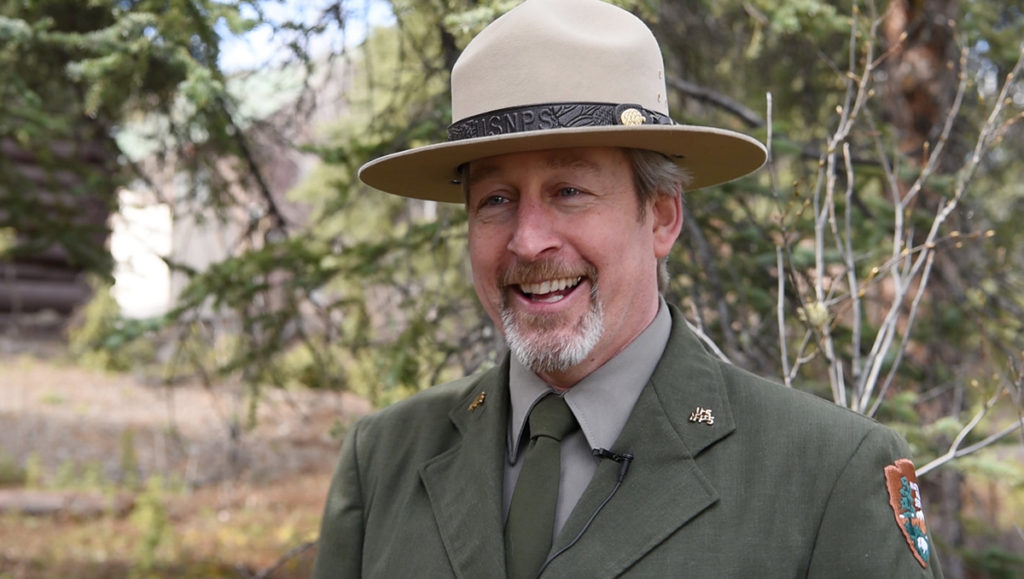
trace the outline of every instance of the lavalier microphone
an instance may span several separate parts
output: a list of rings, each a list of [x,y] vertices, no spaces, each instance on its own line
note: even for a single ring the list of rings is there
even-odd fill
[[[609,459],[620,464],[618,479],[620,483],[624,478],[634,457],[630,451],[623,454],[619,454],[607,449],[602,448],[592,449],[593,455],[600,459]]]

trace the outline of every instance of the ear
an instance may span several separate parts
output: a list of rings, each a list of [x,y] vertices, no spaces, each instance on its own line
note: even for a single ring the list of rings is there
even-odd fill
[[[670,195],[658,194],[652,204],[651,209],[655,257],[659,259],[668,255],[681,230],[683,219],[683,213],[680,195]]]

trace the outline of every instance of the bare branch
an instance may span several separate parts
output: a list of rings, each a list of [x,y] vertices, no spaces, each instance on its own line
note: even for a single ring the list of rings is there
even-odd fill
[[[765,120],[752,110],[731,98],[708,88],[689,81],[674,77],[670,77],[666,80],[670,86],[700,101],[709,103],[739,118],[743,123],[752,128],[759,128],[765,126]]]
[[[876,368],[880,370],[880,365],[874,366],[872,371],[876,371],[876,379],[870,382],[871,387],[858,402],[858,411],[865,413],[869,416],[874,416],[890,388],[905,353],[911,333],[908,329],[914,325],[921,300],[925,294],[924,289],[927,285],[934,262],[934,252],[929,253],[919,289],[912,301],[911,309],[907,317],[907,330],[903,334],[894,360],[891,365],[884,384],[881,390],[876,396],[874,404],[870,410],[866,410],[870,402],[870,398],[877,382],[877,373]]]
[[[715,260],[711,258],[713,250],[697,223],[695,219],[684,219],[684,226],[694,241],[696,256],[707,276],[715,295],[720,297],[716,301],[716,308],[720,316],[719,325],[728,348],[732,351],[738,351],[738,343],[732,326],[730,313],[724,299],[725,293],[723,284]]]
[[[780,346],[780,355],[782,366],[784,382],[786,386],[792,386],[792,377],[790,374],[790,367],[788,358],[787,335],[785,319],[785,284],[784,265],[782,249],[778,247],[776,249],[776,261],[778,274],[777,291],[777,312],[776,312]]]
[[[272,565],[264,569],[252,576],[252,579],[265,579],[269,577],[275,572],[286,564],[292,559],[301,555],[307,551],[313,548],[317,545],[317,541],[307,541],[291,549],[287,552],[276,562]]]
[[[700,341],[716,355],[721,360],[731,364],[732,362],[728,357],[717,345],[711,337],[706,334],[702,327],[690,322],[687,318],[686,323],[690,330],[698,337]]]
[[[855,178],[849,144],[845,142],[843,151],[847,176],[847,183],[845,217],[844,227],[845,233],[842,254],[844,258],[852,310],[851,315],[852,334],[851,363],[851,377],[856,384],[861,370],[860,350],[859,346],[861,338],[862,327],[861,308],[862,297],[859,287],[853,245],[852,206]]]
[[[868,371],[856,385],[858,396],[857,408],[862,412],[867,410],[878,385],[878,380],[885,357],[891,349],[904,304],[913,282],[924,268],[911,309],[911,317],[904,331],[897,356],[902,357],[921,295],[925,292],[933,260],[932,254],[939,229],[955,208],[963,194],[963,189],[958,190],[952,199],[938,213],[933,221],[928,235],[916,260],[911,262],[910,257],[913,252],[903,249],[904,232],[904,214],[910,202],[938,167],[938,162],[962,103],[967,86],[963,63],[966,58],[966,51],[962,51],[960,81],[954,102],[947,114],[942,136],[908,193],[900,200],[894,174],[890,176],[890,186],[893,187],[895,228],[893,238],[894,260],[911,266],[901,274],[895,268],[890,271],[896,291],[884,322],[878,332],[867,360]],[[987,124],[978,140],[980,144],[988,127]],[[887,389],[893,375],[890,371],[890,378],[883,390]],[[980,155],[970,162],[980,162]],[[878,408],[877,400],[872,411]],[[974,168],[969,166],[968,171],[973,172]]]
[[[780,355],[784,383],[788,386],[792,387],[792,378],[788,356],[788,342],[785,313],[785,264],[782,246],[776,246],[777,295],[777,307],[776,316],[779,335]],[[773,100],[772,93],[768,92],[766,96],[767,126],[767,163],[769,172],[770,186],[774,199],[779,203],[776,168],[774,164],[773,147],[774,124],[773,119]],[[780,208],[780,226],[783,230],[783,246],[786,245],[785,221],[781,216],[781,206]]]
[[[973,453],[992,445],[1015,431],[1020,430],[1024,431],[1024,418],[1019,419],[1001,430],[972,445],[963,448],[959,446],[970,432],[975,428],[988,411],[989,407],[984,408],[974,416],[969,424],[962,429],[945,454],[938,457],[917,470],[918,476],[924,476],[929,472],[953,460]]]
[[[953,127],[956,118],[961,107],[967,86],[967,75],[965,71],[968,52],[965,47],[961,52],[958,88],[952,105],[946,117],[942,132],[933,149],[926,148],[927,161],[924,167],[911,187],[904,196],[899,208],[904,209],[909,206],[923,188],[924,185],[938,167],[939,161]],[[979,145],[985,140],[980,136]],[[1002,107],[996,106],[993,112]],[[987,132],[983,128],[982,135]],[[991,116],[989,122],[993,122]]]

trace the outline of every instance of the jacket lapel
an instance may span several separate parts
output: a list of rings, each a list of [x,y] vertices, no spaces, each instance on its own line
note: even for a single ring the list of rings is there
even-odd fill
[[[698,466],[695,458],[703,451],[731,433],[735,428],[719,369],[687,327],[679,311],[673,308],[673,329],[663,357],[638,401],[613,450],[621,455],[629,451],[635,456],[621,486],[585,531],[586,524],[613,489],[619,474],[619,465],[609,460],[602,461],[592,481],[555,542],[553,553],[571,543],[578,534],[584,532],[578,543],[550,563],[544,576],[616,576],[717,501],[718,493]],[[711,410],[715,422],[690,422],[690,416],[698,407]]]
[[[458,441],[446,452],[430,460],[421,467],[420,474],[432,507],[440,534],[456,576],[469,578],[490,577],[504,574],[504,554],[502,512],[503,466],[509,410],[508,377],[508,356],[499,368],[485,374],[448,415],[458,434]]]

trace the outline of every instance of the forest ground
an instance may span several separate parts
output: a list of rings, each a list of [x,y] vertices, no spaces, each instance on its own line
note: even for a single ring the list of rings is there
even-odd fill
[[[255,402],[242,387],[227,385],[209,388],[197,383],[159,385],[144,377],[87,370],[69,363],[59,344],[0,345],[0,405],[0,579],[156,577],[308,577],[321,511],[343,432],[354,418],[371,410],[368,403],[348,393],[265,389]]]

